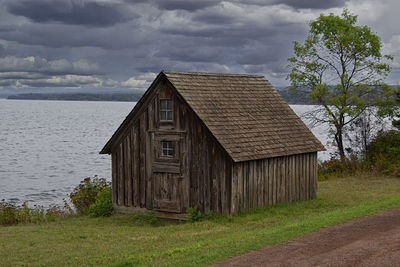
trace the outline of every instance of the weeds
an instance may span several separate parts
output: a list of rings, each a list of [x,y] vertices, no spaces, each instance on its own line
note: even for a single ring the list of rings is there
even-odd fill
[[[141,211],[134,213],[132,216],[132,221],[137,225],[142,225],[140,226],[146,225],[150,225],[157,226],[162,224],[161,221],[159,221],[154,211],[150,211],[140,212]]]
[[[20,206],[17,206],[13,204],[2,201],[0,204],[0,225],[13,225],[23,223],[36,223],[36,224],[45,222],[54,221],[58,217],[65,217],[69,214],[62,208],[57,206],[53,206],[46,210],[42,207],[36,206],[33,208],[29,208],[27,204],[25,203]]]

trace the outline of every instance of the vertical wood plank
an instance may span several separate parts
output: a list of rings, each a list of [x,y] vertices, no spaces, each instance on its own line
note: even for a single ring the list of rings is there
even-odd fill
[[[232,185],[233,181],[232,166],[233,162],[229,159],[228,158],[225,162],[226,164],[225,168],[226,182],[226,194],[227,192],[226,198],[228,209],[228,213],[231,214],[232,214],[231,208],[232,206]]]
[[[185,211],[190,205],[190,198],[191,176],[190,170],[191,162],[191,146],[192,148],[191,141],[191,134],[188,119],[188,113],[185,113],[185,117],[184,121],[185,125],[185,128],[187,132],[184,139],[185,141],[184,147],[186,148],[183,160],[184,160],[184,167],[185,173],[183,181],[183,199]]]
[[[297,195],[298,201],[301,201],[301,175],[300,170],[301,172],[300,163],[300,155],[296,155],[296,170],[297,190]]]
[[[268,206],[269,204],[269,182],[268,175],[269,171],[268,166],[268,161],[269,160],[265,159],[261,162],[263,162],[263,167],[264,185],[264,193],[263,191],[264,197],[264,206]]]
[[[243,162],[243,170],[242,169],[243,175],[243,190],[242,194],[243,196],[243,204],[242,206],[244,210],[248,210],[249,208],[249,163],[247,162]]]
[[[252,164],[253,172],[252,182],[253,184],[252,201],[252,208],[255,208],[257,205],[257,182],[258,177],[257,170],[257,166],[256,161],[250,161],[254,164]]]
[[[152,126],[153,124],[153,108],[150,104],[146,113],[147,124],[146,122],[145,136],[146,148],[145,146],[146,152],[145,150],[146,156],[145,155],[146,165],[146,170],[145,168],[146,174],[146,208],[148,209],[152,209],[153,207],[153,198],[154,200],[152,185],[152,169],[151,171],[152,163],[152,159],[150,135],[148,131]]]
[[[213,185],[213,180],[212,178],[214,169],[213,166],[213,160],[214,155],[212,147],[210,152],[207,145],[207,142],[204,142],[203,149],[203,178],[204,184],[200,185],[200,186],[204,187],[204,199],[205,213],[208,214],[211,206],[211,202],[213,202],[212,196],[213,196],[211,192],[212,191],[210,187]],[[211,156],[209,156],[209,153],[211,153]],[[215,188],[212,189],[215,190]]]
[[[287,189],[287,202],[290,203],[291,203],[291,188],[290,171],[290,157],[288,156],[286,156],[286,173]]]
[[[232,199],[231,206],[231,212],[232,214],[236,214],[238,211],[238,198],[237,194],[238,188],[238,172],[237,163],[233,163],[232,166],[232,190],[231,199]]]
[[[118,165],[116,152],[114,150],[111,155],[112,163],[112,202],[113,204],[117,204],[118,195],[117,194],[118,190],[117,175],[117,167]]]
[[[237,163],[235,164],[237,164],[238,172],[238,210],[239,212],[244,210],[244,204],[243,187],[244,182],[243,167],[243,163],[241,162]]]
[[[129,131],[129,133],[126,140],[126,154],[127,160],[126,158],[127,168],[128,188],[127,192],[128,196],[128,205],[129,207],[133,206],[133,201],[132,182],[132,159],[131,154],[132,156],[131,149],[131,134]]]
[[[273,185],[272,183],[273,189],[273,205],[277,203],[277,187],[278,183],[277,174],[278,173],[277,166],[277,158],[273,158]]]
[[[224,214],[229,214],[226,197],[227,197],[226,178],[226,162],[227,160],[224,155],[219,152],[221,156],[221,161],[220,159],[221,164],[220,169],[220,174],[221,194],[220,198],[221,200],[221,212]]]
[[[259,170],[259,174],[260,180],[259,184],[260,188],[259,193],[260,196],[259,201],[259,206],[264,206],[265,186],[265,179],[264,164],[263,160],[259,160],[258,162]]]
[[[145,207],[146,203],[146,153],[145,122],[145,112],[140,118],[139,137],[140,149],[139,147],[140,159],[140,166],[139,179],[140,191],[139,189],[140,197],[140,207]]]
[[[286,202],[286,172],[285,157],[280,157],[280,158],[281,163],[280,168],[281,166],[280,171],[281,191],[280,189],[281,195],[281,201],[279,202]]]
[[[317,152],[314,152],[314,197],[318,196],[317,195],[318,189],[318,163]]]
[[[300,160],[301,176],[301,199],[302,201],[306,199],[305,190],[305,173],[304,154],[302,154],[298,156],[300,156]]]
[[[249,161],[248,164],[249,171],[248,169],[249,176],[248,179],[249,180],[248,189],[248,208],[251,209],[254,207],[253,203],[254,185],[253,180],[254,182],[254,169],[253,164],[254,166],[254,161]]]
[[[294,155],[291,156],[292,160],[292,171],[293,187],[293,197],[294,201],[297,201],[297,179],[296,162],[296,156]]]
[[[309,178],[310,176],[309,183],[310,199],[312,199],[314,194],[314,190],[313,185],[314,187],[313,176],[313,153],[309,153]]]
[[[119,180],[118,185],[119,183],[118,198],[118,205],[122,206],[124,203],[125,196],[124,195],[124,178],[123,164],[124,160],[123,155],[123,146],[121,142],[118,147],[118,176]]]
[[[268,200],[268,204],[269,206],[273,205],[273,159],[269,158],[271,159],[268,159],[268,196],[269,194]]]
[[[309,184],[310,186],[310,181],[309,160],[309,153],[306,153],[305,156],[305,165],[304,163],[305,169],[305,180],[306,198],[307,200],[310,199],[310,190]]]
[[[133,185],[134,189],[133,198],[134,206],[140,207],[140,203],[139,196],[140,196],[139,191],[139,173],[140,169],[139,150],[139,132],[137,127],[135,127],[133,131]]]

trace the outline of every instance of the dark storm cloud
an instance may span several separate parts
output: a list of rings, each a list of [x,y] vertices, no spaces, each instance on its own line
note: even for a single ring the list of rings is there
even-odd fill
[[[145,88],[143,74],[156,73],[163,69],[172,69],[192,71],[251,73],[260,73],[279,81],[285,83],[286,70],[282,68],[293,53],[292,41],[302,41],[308,32],[308,21],[317,17],[321,13],[329,13],[328,8],[344,6],[346,0],[330,0],[326,1],[308,0],[122,0],[60,0],[56,1],[44,0],[0,0],[0,81],[8,81],[23,87],[110,87]],[[398,51],[399,46],[393,44],[392,49]]]
[[[231,0],[232,2],[237,3],[255,5],[264,6],[268,6],[278,4],[284,4],[291,7],[296,8],[322,9],[326,9],[336,7],[343,7],[348,0]]]
[[[184,10],[192,12],[197,10],[216,5],[222,1],[212,0],[161,0],[154,0],[149,2],[157,5],[160,9],[169,10]]]
[[[292,7],[297,8],[301,8],[320,9],[326,9],[336,7],[343,7],[345,4],[346,0],[295,0],[277,0],[272,3],[277,4],[285,4]]]
[[[192,19],[195,21],[203,22],[209,24],[219,24],[217,25],[225,24],[229,24],[234,22],[235,21],[235,17],[229,14],[225,13],[218,12],[212,11],[208,11],[210,12],[205,12],[199,13],[194,15]]]
[[[122,6],[115,4],[111,4],[73,0],[59,1],[45,0],[26,0],[22,1],[15,1],[8,3],[8,10],[12,15],[23,16],[35,22],[43,23],[50,22],[59,22],[64,24],[79,25],[95,27],[104,27],[111,26],[117,23],[125,22],[131,19],[127,14],[123,12]]]
[[[47,74],[64,74],[87,75],[92,75],[98,73],[98,65],[90,63],[84,60],[81,60],[73,62],[65,59],[61,59],[50,61],[44,58],[38,57],[29,57],[23,58],[11,56],[7,56],[0,59],[0,73],[15,72],[29,72]]]

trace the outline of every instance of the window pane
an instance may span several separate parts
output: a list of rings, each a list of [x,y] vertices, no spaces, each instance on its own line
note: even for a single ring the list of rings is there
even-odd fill
[[[167,112],[165,111],[160,111],[161,119],[162,120],[167,120]]]
[[[160,109],[162,110],[166,110],[167,108],[167,100],[160,100]]]
[[[163,121],[173,121],[173,113],[174,111],[173,102],[172,100],[164,99],[162,100],[160,100],[160,120]]]
[[[171,100],[167,100],[167,109],[169,110],[173,110],[173,101]]]
[[[171,111],[167,111],[167,120],[173,120],[173,112]]]
[[[162,156],[169,156],[173,157],[174,155],[174,142],[170,141],[163,141],[161,142],[162,148]]]

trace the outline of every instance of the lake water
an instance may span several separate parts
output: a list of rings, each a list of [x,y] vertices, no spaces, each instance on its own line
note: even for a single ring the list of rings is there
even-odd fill
[[[17,204],[27,200],[30,206],[35,204],[47,207],[52,204],[62,204],[63,200],[83,178],[96,175],[110,179],[111,175],[111,161],[109,155],[102,155],[98,153],[136,103],[129,102],[40,101],[22,100],[10,100],[0,99],[0,198]],[[313,129],[314,134],[326,145],[327,139],[326,128],[320,128]],[[313,106],[299,105],[291,105],[297,114],[301,114],[313,108]],[[321,160],[329,158],[329,152],[318,153]]]

